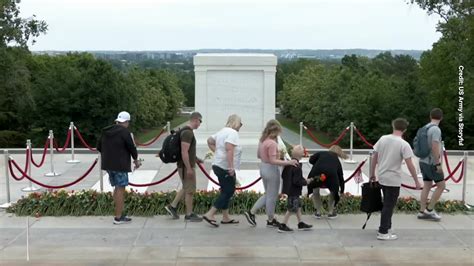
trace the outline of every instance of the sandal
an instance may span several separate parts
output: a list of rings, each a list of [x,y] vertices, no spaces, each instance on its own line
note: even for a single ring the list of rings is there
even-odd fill
[[[221,221],[221,224],[239,224],[239,221],[237,220],[232,219],[228,221]]]
[[[202,216],[205,221],[211,225],[215,227],[219,227],[219,226],[215,220],[212,220],[206,217],[207,216]]]

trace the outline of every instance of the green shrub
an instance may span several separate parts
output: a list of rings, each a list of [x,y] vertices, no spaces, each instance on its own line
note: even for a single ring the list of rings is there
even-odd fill
[[[25,134],[20,132],[15,131],[3,130],[4,131],[0,131],[0,147],[17,148],[22,147],[24,148],[26,144],[26,140],[27,138]]]
[[[50,216],[56,216],[113,215],[114,209],[112,193],[108,192],[102,193],[90,190],[74,191],[69,192],[64,190],[53,191],[55,192],[32,193],[27,197],[21,199],[6,210],[19,216],[31,215]],[[175,195],[176,191],[168,192],[138,193],[132,190],[126,193],[125,200],[125,211],[128,215],[143,216],[163,215],[167,214],[164,207],[172,201]],[[253,192],[237,192],[232,201],[230,207],[230,213],[242,214],[245,210],[249,210],[261,194]],[[218,191],[199,191],[195,194],[194,203],[195,201],[194,211],[197,213],[205,213],[211,206],[218,194]],[[360,197],[351,195],[347,193],[342,196],[337,208],[340,214],[360,213]],[[439,202],[436,206],[437,210],[444,213],[454,213],[466,211],[468,209],[459,201],[453,201],[449,200]],[[409,197],[399,199],[396,208],[397,212],[417,213],[419,207],[418,201],[415,198]],[[310,214],[314,212],[311,199],[305,196],[302,200],[302,212],[305,214]],[[281,214],[286,211],[286,199],[281,197],[278,202],[276,212]],[[178,207],[178,213],[184,213],[184,207],[182,203]],[[322,197],[323,204],[327,206],[327,197]]]

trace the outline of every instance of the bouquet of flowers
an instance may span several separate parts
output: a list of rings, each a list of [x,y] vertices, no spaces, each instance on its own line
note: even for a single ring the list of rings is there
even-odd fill
[[[327,177],[326,176],[323,172],[321,175],[313,177],[308,178],[311,179],[310,184],[311,182],[312,187],[321,187],[324,183]]]

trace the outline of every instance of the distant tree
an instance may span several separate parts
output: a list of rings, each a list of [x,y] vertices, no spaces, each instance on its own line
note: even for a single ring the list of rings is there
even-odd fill
[[[13,46],[19,46],[27,49],[28,40],[32,40],[33,44],[35,42],[35,38],[47,31],[47,25],[45,21],[37,20],[35,15],[29,18],[20,18],[20,9],[17,5],[22,1],[18,0],[0,0],[0,47]]]
[[[69,123],[73,121],[88,140],[94,143],[95,137],[99,135],[101,128],[111,123],[118,112],[128,110],[133,113],[134,109],[133,100],[135,99],[133,89],[127,86],[124,77],[108,63],[101,60],[96,60],[91,54],[79,54],[75,53],[64,56],[35,56],[30,68],[32,73],[33,92],[37,108],[34,126],[41,129],[45,135],[48,129],[53,129],[57,133],[58,138],[64,137]]]
[[[434,44],[432,49],[423,53],[420,62],[420,82],[428,97],[429,108],[439,107],[444,110],[445,116],[441,126],[445,143],[448,148],[457,149],[461,148],[474,149],[474,104],[471,103],[474,95],[472,88],[472,78],[474,66],[474,5],[474,1],[424,0],[412,0],[408,2],[417,4],[431,14],[438,14],[441,19],[436,28],[443,36]],[[458,88],[459,66],[464,66],[463,75],[465,87],[464,103],[464,136],[465,142],[463,147],[458,146],[458,119],[459,113]],[[423,120],[428,121],[428,113]]]
[[[20,18],[19,0],[0,0],[0,142],[3,147],[9,147],[24,146],[25,141],[24,136],[24,132],[30,129],[33,115],[35,111],[35,103],[31,91],[30,73],[28,66],[31,56],[28,50],[28,43],[30,40],[34,43],[36,38],[41,34],[46,32],[47,26],[45,22],[36,19],[34,14],[31,18]]]

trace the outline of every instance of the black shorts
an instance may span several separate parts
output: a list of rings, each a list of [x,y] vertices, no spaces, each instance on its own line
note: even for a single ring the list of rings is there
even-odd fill
[[[287,209],[288,211],[293,213],[297,212],[300,207],[301,207],[301,201],[299,196],[289,196],[287,200]]]
[[[436,170],[436,166],[431,164],[427,164],[422,162],[420,162],[420,170],[422,174],[423,178],[423,181],[433,181],[436,183],[440,182],[444,180],[444,177],[442,173],[438,173]]]

